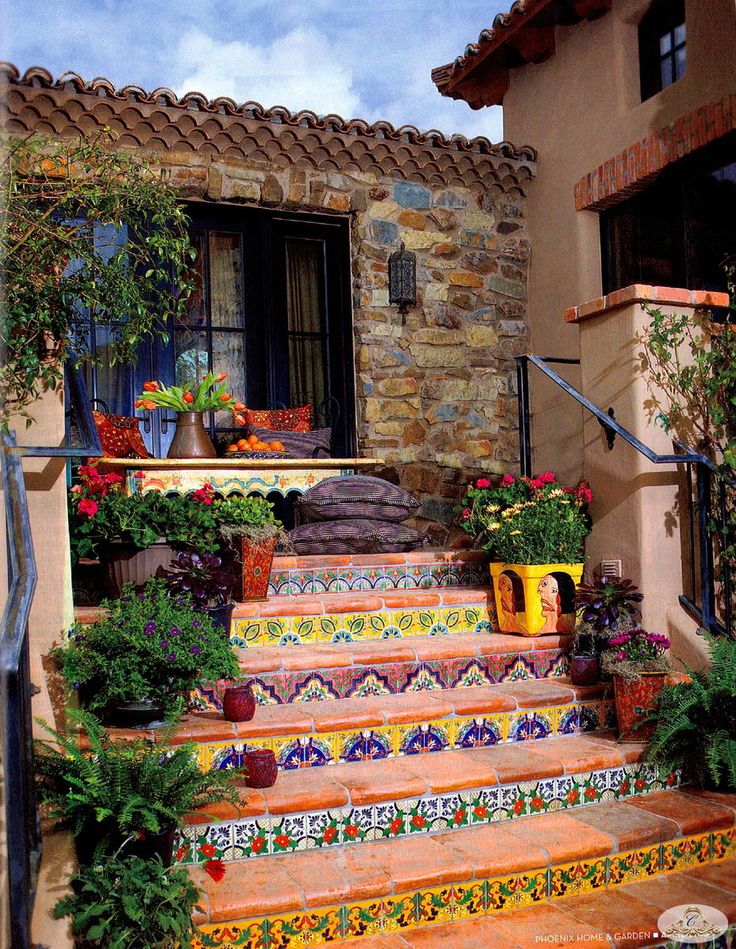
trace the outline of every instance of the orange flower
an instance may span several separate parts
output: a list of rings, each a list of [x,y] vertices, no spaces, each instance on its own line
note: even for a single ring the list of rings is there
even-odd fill
[[[183,393],[182,399],[186,404],[190,404],[194,402],[194,397],[191,392],[188,391]]]
[[[240,402],[235,402],[233,406],[233,409],[237,411],[244,411],[246,407],[244,403]]]
[[[229,402],[232,398],[232,396],[226,393],[220,396],[220,401],[224,403]]]
[[[234,414],[234,420],[237,425],[242,426],[246,425],[246,420],[244,416],[239,414]]]
[[[226,377],[227,379],[227,373],[224,372],[219,374],[216,381],[218,382],[222,382]]]
[[[141,400],[136,400],[134,403],[134,407],[137,408],[139,408],[143,406],[143,401]]]
[[[155,392],[159,390],[158,382],[154,381],[145,381],[143,387],[144,391],[151,392]]]
[[[149,410],[153,410],[157,408],[156,403],[151,400],[144,400],[142,403],[142,408]]]

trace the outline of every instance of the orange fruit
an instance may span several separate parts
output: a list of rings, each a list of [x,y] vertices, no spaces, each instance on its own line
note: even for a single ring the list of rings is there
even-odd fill
[[[249,446],[249,442],[245,439],[239,439],[236,445],[236,449],[242,451],[247,450]]]
[[[271,444],[272,450],[277,451],[283,451],[285,450],[283,444],[279,441],[273,441]]]
[[[229,444],[227,447],[227,452],[235,452],[239,450],[237,444]]]

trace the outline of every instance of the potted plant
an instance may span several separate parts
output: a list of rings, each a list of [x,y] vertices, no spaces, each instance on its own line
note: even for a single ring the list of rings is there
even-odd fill
[[[620,741],[642,741],[650,738],[654,727],[652,722],[645,722],[646,715],[655,708],[665,684],[665,679],[670,667],[666,653],[670,645],[670,639],[663,634],[649,632],[641,627],[634,627],[618,633],[610,638],[602,659],[603,670],[613,676],[615,703]]]
[[[139,857],[116,854],[105,861],[81,867],[69,880],[72,893],[59,900],[54,907],[55,919],[71,916],[71,927],[77,946],[99,949],[193,949],[196,932],[191,917],[201,895],[184,867],[165,868],[160,860],[144,860]]]
[[[648,759],[673,772],[680,771],[684,781],[697,787],[721,791],[736,792],[736,641],[725,636],[718,637],[706,632],[711,664],[705,672],[688,671],[677,683],[666,680],[654,717],[654,731],[647,753]]]
[[[276,543],[286,537],[282,523],[275,518],[272,504],[262,497],[230,497],[216,503],[214,513],[220,536],[233,548],[240,567],[240,580],[235,595],[239,601],[264,600],[268,598],[268,587]]]
[[[74,724],[83,726],[84,736],[78,731],[58,732],[41,723],[54,741],[38,739],[34,742],[34,769],[40,798],[46,809],[47,816],[74,836],[80,863],[88,863],[117,851],[146,856],[158,854],[166,866],[170,865],[174,833],[185,815],[198,808],[224,800],[235,803],[238,794],[232,782],[235,771],[200,770],[196,761],[194,743],[171,745],[173,724],[156,744],[143,738],[111,742],[109,734],[91,713],[68,712]]]
[[[139,587],[160,568],[169,565],[174,555],[173,546],[195,547],[199,550],[208,552],[218,550],[216,523],[211,510],[211,496],[204,491],[168,496],[152,491],[127,495],[123,489],[122,478],[116,473],[101,474],[95,466],[80,466],[78,470],[79,480],[69,491],[69,518],[71,549],[74,560],[84,557],[99,558],[104,565],[106,584],[111,595],[119,596],[123,586],[128,581]]]
[[[600,657],[610,638],[620,631],[631,628],[637,624],[640,611],[637,605],[644,597],[630,580],[614,577],[603,577],[596,574],[591,582],[578,584],[575,602],[578,614],[572,651],[570,675],[572,683],[580,685],[592,684],[598,680],[600,669]]]
[[[244,405],[238,402],[227,392],[226,373],[215,374],[209,371],[198,385],[193,382],[186,386],[169,386],[154,380],[144,383],[144,391],[135,402],[135,407],[149,411],[161,408],[171,409],[177,413],[177,427],[168,452],[168,458],[201,458],[216,457],[216,450],[204,428],[203,413],[224,410],[234,411],[244,409]]]
[[[505,475],[499,486],[505,493],[500,499],[481,505],[474,516],[483,533],[483,545],[495,559],[491,566],[500,630],[530,636],[548,633],[571,633],[575,620],[574,591],[582,575],[583,542],[590,530],[590,519],[586,509],[592,495],[587,483],[582,481],[574,487],[561,487],[552,472],[546,472],[533,479]]]
[[[232,592],[237,580],[235,569],[232,564],[224,564],[221,558],[216,554],[205,552],[201,554],[195,551],[180,551],[170,564],[169,569],[161,571],[171,595],[178,596],[185,594],[189,595],[194,607],[207,613],[212,621],[213,626],[223,629],[228,637],[233,609]]]
[[[87,626],[77,623],[70,631],[68,645],[53,650],[63,677],[68,684],[79,690],[81,704],[98,716],[124,724],[120,719],[127,705],[133,702],[133,712],[142,703],[149,707],[148,720],[153,720],[176,708],[177,700],[188,695],[199,679],[232,679],[239,673],[237,660],[227,640],[215,629],[207,615],[194,609],[188,596],[170,597],[164,580],[150,579],[138,595],[130,584],[125,586],[121,599],[102,601],[109,613],[100,620]]]

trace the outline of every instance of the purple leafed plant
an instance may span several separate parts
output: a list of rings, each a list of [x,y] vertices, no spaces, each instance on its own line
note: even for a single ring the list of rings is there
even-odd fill
[[[220,557],[214,554],[181,551],[164,574],[169,593],[173,596],[190,595],[195,606],[201,609],[208,607],[225,605],[230,601],[232,590],[236,580],[235,569],[231,566],[223,563]]]

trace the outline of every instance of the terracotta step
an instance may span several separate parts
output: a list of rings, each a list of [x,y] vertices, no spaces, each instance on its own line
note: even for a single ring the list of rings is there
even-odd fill
[[[405,590],[379,590],[370,592],[325,594],[316,596],[275,596],[264,602],[238,604],[234,610],[230,640],[237,646],[277,646],[358,641],[428,635],[435,636],[469,632],[491,632],[495,627],[495,612],[491,590],[488,586]]]
[[[408,756],[376,762],[338,763],[331,767],[282,772],[274,788],[258,790],[241,787],[239,805],[210,806],[190,816],[175,845],[179,862],[196,863],[212,858],[232,861],[278,853],[359,845],[377,839],[422,835],[518,819],[531,814],[573,809],[597,801],[623,800],[677,785],[677,778],[642,762],[642,744],[618,744],[612,734],[585,735],[550,738],[533,744],[498,746],[485,749],[440,752],[431,756]]]
[[[577,687],[560,678],[506,683],[488,686],[295,704],[260,706],[251,722],[229,723],[216,712],[195,712],[184,718],[174,740],[195,741],[203,769],[240,764],[245,746],[273,748],[281,768],[295,768],[440,751],[463,747],[480,747],[611,727],[612,703],[605,686]],[[125,736],[132,733],[116,728],[115,735]],[[154,728],[147,733],[155,741],[158,733]]]
[[[663,946],[683,946],[663,939],[658,922],[660,915],[667,909],[685,904],[700,904],[720,910],[733,926],[736,922],[736,858],[575,897],[559,902],[542,901],[527,908],[512,910],[490,917],[478,917],[361,939],[361,949],[538,949],[543,945],[563,946],[569,949],[646,949]],[[347,949],[356,944],[354,938],[331,943],[334,949]]]
[[[290,595],[404,589],[484,585],[489,583],[488,556],[484,551],[472,550],[456,551],[424,548],[410,553],[351,555],[295,556],[278,556],[274,558],[269,587],[271,593]]]
[[[283,949],[349,937],[349,941],[390,931],[403,935],[421,927],[470,916],[485,917],[550,901],[570,910],[580,922],[607,924],[606,914],[586,913],[579,900],[586,894],[595,894],[603,907],[611,885],[636,883],[664,873],[718,870],[718,862],[736,855],[734,835],[736,799],[705,800],[680,791],[664,791],[627,802],[589,805],[567,813],[550,813],[520,819],[509,824],[494,824],[427,836],[373,842],[359,848],[342,847],[330,851],[298,852],[228,865],[224,880],[215,884],[203,867],[193,866],[190,871],[196,884],[202,888],[201,912],[195,919],[213,945],[235,947],[245,931],[252,945],[268,944],[276,935]],[[625,922],[636,925],[640,922],[633,913]]]
[[[548,635],[534,638],[495,633],[460,633],[441,637],[415,637],[399,640],[371,640],[359,643],[319,644],[299,647],[255,647],[238,649],[238,658],[243,675],[249,676],[260,704],[282,704],[451,688],[486,685],[513,680],[565,676],[568,670],[567,649],[571,636]],[[202,683],[192,697],[199,709],[220,710],[223,691],[227,682]]]

